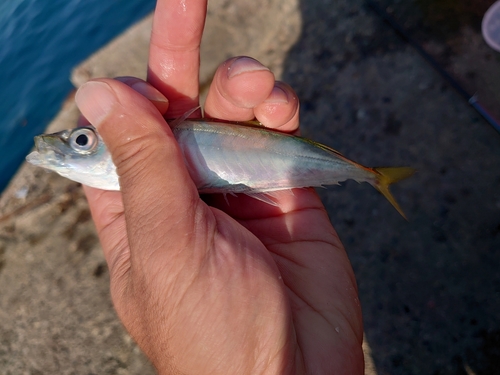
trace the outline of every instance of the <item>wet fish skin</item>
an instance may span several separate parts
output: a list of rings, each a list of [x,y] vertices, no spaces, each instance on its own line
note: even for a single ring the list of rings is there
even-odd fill
[[[82,127],[80,128],[70,129],[55,133],[36,136],[34,139],[35,143],[35,151],[31,152],[26,158],[29,163],[55,172],[62,176],[74,181],[93,187],[99,188],[105,190],[119,190],[118,176],[110,154],[102,139],[94,127]],[[92,137],[94,147],[89,150],[81,150],[77,148],[76,138],[82,134]]]
[[[384,168],[368,168],[348,159],[333,149],[310,140],[250,124],[238,124],[206,119],[181,119],[171,123],[171,128],[183,154],[187,168],[200,193],[244,193],[258,198],[275,191],[306,187],[316,187],[337,184],[348,179],[369,183],[382,193],[404,217],[403,212],[389,191],[389,185],[411,175],[414,170],[406,167]],[[96,130],[92,127],[83,127],[35,137],[36,150],[26,157],[28,162],[56,172],[63,176],[86,185],[106,190],[120,190],[118,176],[110,154]],[[82,146],[77,143],[78,136],[83,144],[87,136],[89,142]],[[273,200],[262,199],[271,204]]]

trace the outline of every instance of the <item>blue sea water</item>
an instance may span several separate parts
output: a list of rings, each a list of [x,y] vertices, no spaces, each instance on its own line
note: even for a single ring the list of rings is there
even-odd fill
[[[43,132],[45,128],[58,111],[62,103],[73,88],[69,80],[71,69],[111,39],[154,9],[155,0],[0,0],[0,192],[3,190],[33,145],[33,137]]]

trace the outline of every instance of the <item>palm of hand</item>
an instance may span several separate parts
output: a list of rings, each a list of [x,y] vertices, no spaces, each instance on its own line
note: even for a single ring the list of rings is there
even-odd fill
[[[345,253],[314,190],[299,189],[293,195],[288,192],[282,193],[279,207],[274,207],[245,196],[229,197],[229,206],[221,196],[205,197],[208,202],[225,210],[227,214],[199,200],[189,222],[195,223],[186,243],[177,244],[175,254],[176,259],[172,260],[172,246],[166,243],[162,246],[169,248],[170,256],[166,258],[165,253],[158,250],[139,273],[162,275],[155,279],[141,278],[147,284],[140,287],[135,286],[136,293],[114,297],[114,301],[123,301],[127,306],[116,306],[119,312],[129,311],[135,318],[138,314],[129,303],[140,309],[149,306],[150,315],[143,317],[144,324],[129,325],[128,328],[158,368],[165,368],[172,358],[185,366],[177,368],[184,373],[225,373],[229,374],[294,373],[350,373],[362,372],[359,347],[362,338],[361,319],[355,284]],[[168,340],[161,345],[159,337],[151,347],[148,343],[158,329],[168,333]],[[172,269],[170,264],[183,264],[182,269]],[[164,348],[169,348],[169,355],[165,356]],[[129,317],[122,315],[122,320],[130,321]],[[144,290],[150,291],[145,299]]]
[[[322,203],[313,189],[297,189],[292,193],[286,191],[279,194],[280,207],[274,207],[247,197],[240,197],[228,206],[219,201],[227,212],[258,239],[266,249],[258,252],[259,260],[260,283],[253,284],[255,295],[248,296],[254,301],[259,298],[267,302],[260,306],[259,314],[270,316],[269,312],[276,312],[274,319],[267,322],[270,328],[281,327],[281,332],[273,340],[265,341],[269,345],[261,351],[264,355],[277,354],[274,358],[285,370],[287,364],[294,364],[290,373],[301,373],[300,369],[306,369],[305,373],[335,373],[354,373],[363,371],[362,367],[355,368],[361,364],[359,348],[362,338],[361,315],[354,276],[342,245],[330,222]],[[249,254],[252,259],[256,252],[251,249]],[[258,288],[261,281],[266,288]],[[279,356],[277,350],[283,351]]]

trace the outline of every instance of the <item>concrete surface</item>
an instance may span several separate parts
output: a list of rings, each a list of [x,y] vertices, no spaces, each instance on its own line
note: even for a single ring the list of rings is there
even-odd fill
[[[301,26],[301,17],[298,6],[298,0],[279,1],[275,0],[258,0],[250,2],[229,0],[214,0],[209,2],[201,49],[200,83],[203,97],[219,64],[230,57],[241,55],[258,57],[261,62],[272,70],[277,77],[281,77],[286,53],[299,37]],[[76,88],[92,78],[105,77],[114,77],[118,75],[133,75],[145,79],[147,65],[149,37],[152,23],[152,17],[147,17],[115,40],[74,69],[71,79]]]
[[[497,374],[500,363],[500,135],[485,122],[416,53],[359,0],[254,1],[212,1],[203,50],[204,68],[201,79],[205,87],[218,62],[233,54],[250,54],[274,68],[296,89],[301,100],[303,134],[336,148],[347,156],[367,165],[409,165],[418,168],[418,174],[392,189],[410,219],[407,223],[372,187],[349,182],[340,187],[320,191],[330,216],[346,247],[355,270],[364,312],[367,374],[469,374]],[[0,374],[150,374],[154,372],[119,324],[109,301],[107,272],[84,198],[78,185],[25,164],[0,200]],[[442,0],[382,1],[452,73],[458,76],[469,91],[477,92],[494,114],[500,112],[500,55],[488,48],[479,35],[478,18],[469,16],[471,2]],[[124,73],[110,69],[109,59],[132,46],[125,45],[87,65],[88,77],[98,71],[110,76]],[[77,114],[71,97],[50,129],[73,127]],[[147,30],[131,32],[132,37],[144,36],[137,43],[144,59]],[[478,1],[478,15],[488,4],[487,0]],[[437,8],[442,11],[441,18],[430,11]]]

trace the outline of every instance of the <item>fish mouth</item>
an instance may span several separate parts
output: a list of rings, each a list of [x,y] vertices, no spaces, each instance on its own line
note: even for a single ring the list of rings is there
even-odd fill
[[[43,154],[52,152],[57,155],[64,156],[63,152],[62,152],[58,146],[58,143],[60,143],[59,139],[50,135],[42,135],[34,137],[35,148],[38,153]]]
[[[64,154],[57,145],[62,141],[56,137],[49,135],[41,135],[34,138],[35,147],[35,151],[31,152],[26,158],[28,162],[36,166],[52,169],[56,164],[59,165],[64,158]]]

